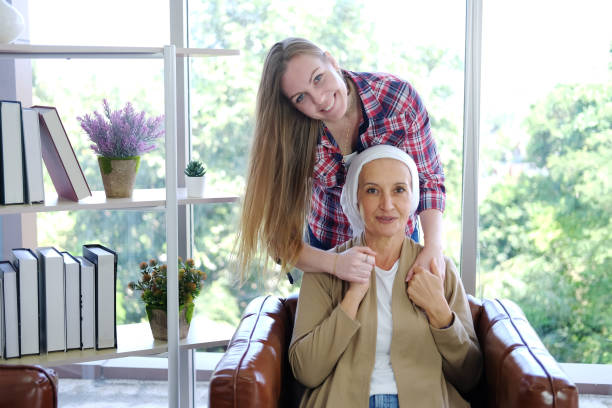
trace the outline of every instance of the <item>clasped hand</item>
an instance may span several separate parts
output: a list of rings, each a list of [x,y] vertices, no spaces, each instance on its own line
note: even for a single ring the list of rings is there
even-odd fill
[[[414,273],[408,282],[406,293],[412,302],[424,310],[432,326],[439,328],[444,327],[450,324],[452,320],[452,313],[444,294],[444,283],[442,275],[438,269],[436,263],[433,259],[430,264],[431,271],[418,266],[414,269]]]

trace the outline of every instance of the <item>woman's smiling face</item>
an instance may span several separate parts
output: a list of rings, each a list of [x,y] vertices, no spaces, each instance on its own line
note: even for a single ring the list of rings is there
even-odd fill
[[[410,215],[411,195],[411,175],[407,166],[400,161],[389,158],[381,158],[369,162],[364,165],[359,176],[357,199],[360,213],[365,225],[365,230],[368,235],[374,238],[381,237],[391,237],[397,235],[404,236],[407,222]]]
[[[347,86],[339,72],[339,68],[335,60],[327,53],[323,57],[310,54],[302,54],[294,56],[287,64],[287,68],[281,79],[281,88],[285,96],[290,100],[294,107],[308,117],[329,122],[337,121],[343,117],[347,108]]]

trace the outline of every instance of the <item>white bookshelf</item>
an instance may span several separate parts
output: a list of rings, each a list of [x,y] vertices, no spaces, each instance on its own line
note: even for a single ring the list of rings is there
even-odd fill
[[[152,337],[151,330],[147,322],[117,326],[117,348],[103,349],[98,350],[92,349],[60,351],[5,360],[1,360],[2,364],[17,365],[23,364],[28,365],[36,364],[51,367],[69,364],[112,359],[133,356],[143,356],[164,353],[168,351],[168,342],[156,340]],[[189,332],[187,337],[179,341],[180,350],[217,347],[227,345],[233,334],[235,328],[229,324],[212,321],[202,316],[194,316],[191,323]]]
[[[102,58],[163,58],[164,47],[124,47],[102,46],[78,46],[44,45],[5,44],[0,46],[0,54],[12,58]],[[176,48],[176,57],[209,57],[232,56],[239,55],[239,50],[234,50],[199,48]]]
[[[197,57],[219,57],[240,55],[238,50],[186,48],[177,48],[173,45],[161,47],[122,47],[34,45],[10,44],[0,46],[0,59],[28,58],[33,59],[45,58],[66,59],[121,59],[140,58],[163,59],[164,67],[165,149],[166,188],[135,190],[132,197],[123,199],[107,199],[102,191],[93,192],[92,196],[76,202],[58,199],[56,194],[47,194],[44,204],[0,206],[0,215],[60,211],[80,211],[110,209],[158,209],[165,210],[168,275],[167,289],[168,297],[168,342],[153,341],[147,324],[118,326],[118,348],[105,350],[81,350],[26,357],[7,361],[22,364],[56,365],[137,355],[168,352],[168,394],[170,407],[182,407],[189,403],[189,383],[193,373],[184,353],[179,352],[193,348],[225,344],[233,334],[214,328],[211,322],[204,323],[201,330],[198,322],[192,327],[188,340],[178,341],[178,273],[177,269],[178,247],[178,205],[235,202],[238,198],[234,195],[210,191],[205,198],[188,198],[184,188],[178,188],[177,153],[177,113],[176,64],[177,58]],[[197,338],[192,340],[192,330]]]
[[[164,208],[166,204],[166,189],[135,189],[131,198],[107,198],[104,191],[92,191],[92,195],[77,202],[59,198],[56,192],[45,191],[45,202],[38,204],[24,204],[0,206],[0,215],[27,213],[92,210],[102,210],[109,209],[113,210],[130,209],[147,209]],[[177,188],[177,200],[179,205],[193,204],[234,203],[240,198],[236,195],[207,191],[205,197],[199,198],[187,197],[186,188]]]

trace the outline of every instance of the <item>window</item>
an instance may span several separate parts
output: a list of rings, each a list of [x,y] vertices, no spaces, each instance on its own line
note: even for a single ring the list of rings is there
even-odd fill
[[[612,12],[607,2],[585,1],[577,7],[548,0],[535,3],[523,0],[511,3],[487,2],[484,11],[480,140],[478,296],[512,298],[521,306],[551,352],[559,361],[612,364],[610,303],[612,259],[610,218],[612,159],[610,102],[612,98],[612,27],[606,19]],[[241,57],[189,60],[190,157],[203,160],[208,168],[206,188],[237,195],[243,191],[257,88],[264,57],[272,43],[289,36],[304,36],[330,51],[346,70],[391,72],[411,82],[425,102],[446,175],[447,203],[444,216],[447,253],[458,266],[461,241],[461,192],[465,3],[447,0],[441,2],[340,0],[287,3],[281,0],[223,2],[189,1],[189,46],[240,49]],[[33,60],[33,103],[57,106],[92,189],[103,189],[98,169],[85,134],[79,128],[76,117],[99,109],[105,96],[115,107],[128,101],[156,115],[164,112],[161,61],[132,60]],[[113,45],[156,46],[169,43],[168,1],[93,2],[29,0],[30,42],[36,44]],[[128,281],[136,279],[139,261],[165,254],[165,214],[153,210],[38,214],[38,245],[52,245],[79,253],[82,243],[101,241],[121,252],[118,285],[118,324],[143,320],[145,306],[125,289]],[[194,205],[190,226],[194,239],[193,256],[209,275],[196,306],[196,313],[217,321],[236,324],[244,307],[254,296],[272,291],[283,296],[299,289],[282,278],[256,279],[238,288],[228,257],[235,240],[238,204]],[[143,158],[135,188],[164,187],[164,146]],[[47,178],[47,189],[54,190]]]
[[[445,216],[448,251],[458,265],[460,245],[461,145],[463,90],[464,3],[451,1],[444,1],[445,14],[436,13],[440,5],[414,1],[408,2],[390,1],[376,2],[339,0],[332,2],[287,3],[279,0],[270,0],[263,2],[215,2],[193,1],[189,2],[189,46],[194,47],[219,47],[239,49],[242,55],[236,59],[192,60],[190,67],[191,151],[193,157],[204,159],[209,168],[207,184],[240,194],[243,190],[248,154],[253,128],[255,100],[263,62],[269,48],[277,41],[290,36],[306,37],[330,52],[344,69],[356,71],[379,71],[393,73],[409,81],[420,94],[431,117],[432,132],[437,143],[446,175],[447,205]],[[230,320],[235,322],[248,301],[259,293],[271,290],[281,294],[297,289],[289,286],[284,278],[261,282],[256,281],[239,288],[226,276],[235,276],[227,266],[225,255],[231,250],[238,212],[238,205],[220,205],[215,208],[204,206],[195,207],[194,227],[196,231],[194,254],[214,266],[209,278],[216,304],[235,313]],[[222,315],[208,306],[207,310],[218,319]],[[394,13],[379,13],[380,9],[395,10]],[[208,303],[204,294],[202,301]],[[428,18],[435,14],[437,19]]]
[[[609,180],[612,151],[611,139],[612,61],[612,29],[607,18],[612,12],[609,3],[588,1],[580,4],[518,1],[511,4],[500,2],[487,3],[483,15],[483,39],[479,200],[480,220],[480,294],[489,297],[509,297],[520,305],[552,354],[561,362],[612,363],[612,339],[609,294],[612,289],[612,252],[609,247],[612,231],[610,227],[612,190]]]
[[[337,0],[332,2],[320,1],[288,4],[280,0],[270,0],[262,2],[241,1],[235,2],[189,1],[189,47],[218,47],[239,49],[241,54],[239,58],[209,60],[193,59],[190,64],[191,155],[204,160],[208,166],[207,185],[242,194],[249,148],[253,131],[255,100],[263,63],[268,50],[275,42],[292,35],[309,39],[330,52],[344,69],[356,71],[379,71],[393,73],[411,82],[422,98],[431,118],[432,132],[437,143],[446,175],[447,203],[445,215],[448,251],[458,265],[460,245],[461,161],[463,88],[464,8],[463,2],[443,1],[447,13],[439,14],[436,9],[443,6],[423,2],[387,1],[379,2]],[[243,310],[251,299],[263,293],[274,293],[282,296],[298,290],[299,278],[292,287],[284,277],[261,279],[255,277],[240,287],[235,283],[236,275],[227,262],[227,256],[233,247],[239,207],[235,204],[194,207],[194,256],[202,261],[209,272],[206,288],[197,304],[197,312],[216,320],[237,323]],[[380,13],[381,9],[397,11]]]
[[[163,95],[162,64],[161,60],[37,59],[32,61],[33,83],[33,104],[56,106],[89,184],[92,190],[103,190],[102,182],[96,156],[91,149],[87,135],[80,127],[76,118],[94,111],[102,112],[102,101],[105,97],[114,109],[121,108],[129,100],[138,110],[145,110],[152,115],[164,114]],[[39,246],[52,245],[79,254],[84,243],[100,242],[120,252],[118,271],[117,296],[118,324],[140,321],[144,315],[144,307],[137,296],[126,296],[127,283],[138,278],[139,262],[165,254],[165,222],[163,213],[154,211],[80,211],[76,212],[38,213],[37,218]],[[61,4],[29,0],[30,40],[32,44],[73,45],[159,46],[169,42],[168,32],[167,2],[93,3],[86,4],[76,1],[65,1]],[[157,150],[142,157],[134,188],[164,188],[164,145],[162,139]],[[144,6],[151,14],[134,29],[134,16],[141,14]],[[45,170],[45,189],[50,192],[55,190]],[[69,9],[71,13],[58,12]]]
[[[33,59],[32,64],[32,99],[34,104],[56,106],[69,135],[81,166],[92,190],[104,190],[96,158],[86,134],[80,127],[76,117],[95,111],[102,112],[102,101],[105,97],[114,109],[121,108],[128,100],[137,108],[156,116],[164,113],[163,64],[162,60],[128,59],[78,59],[72,60],[50,59]],[[37,214],[38,246],[54,246],[80,256],[82,244],[99,242],[119,252],[117,287],[117,324],[135,323],[145,319],[144,305],[136,294],[130,294],[127,289],[127,282],[138,279],[139,263],[166,254],[164,211],[150,210],[144,211],[107,210],[103,211],[54,212]],[[126,46],[160,46],[169,43],[168,1],[120,1],[90,2],[68,1],[52,2],[30,0],[28,4],[30,25],[30,42],[34,44]],[[78,406],[95,394],[84,395],[77,401],[71,400],[74,388],[84,387],[87,391],[111,381],[116,390],[135,386],[125,378],[138,378],[142,373],[137,367],[146,367],[152,372],[157,368],[165,366],[165,358],[133,358],[129,369],[121,369],[123,362],[116,360],[100,368],[100,362],[91,362],[84,366],[57,367],[61,380],[59,399],[62,406]],[[161,188],[165,186],[164,144],[162,139],[157,150],[142,157],[134,188]],[[152,403],[167,401],[167,387],[163,385],[159,389],[165,392],[143,399]],[[45,171],[45,190],[56,191]],[[79,382],[72,380],[75,375],[85,378]],[[146,18],[141,17],[146,8]]]

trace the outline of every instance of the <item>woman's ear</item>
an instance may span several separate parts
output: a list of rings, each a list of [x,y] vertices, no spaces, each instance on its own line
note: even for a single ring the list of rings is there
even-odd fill
[[[333,56],[327,51],[325,51],[324,54],[328,61],[330,62],[334,69],[339,70],[340,70],[340,68],[337,62]]]

